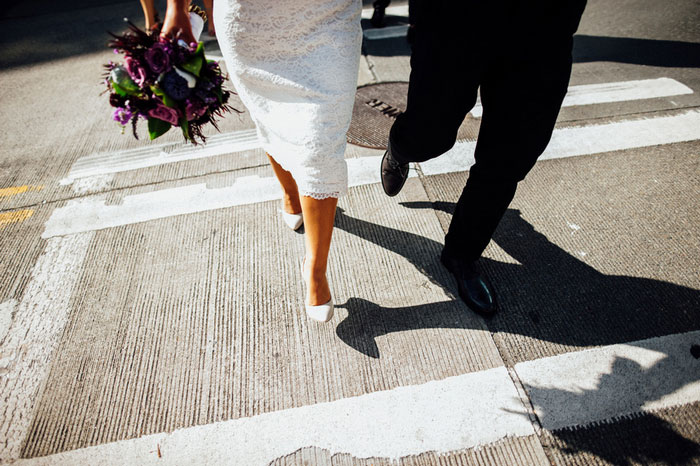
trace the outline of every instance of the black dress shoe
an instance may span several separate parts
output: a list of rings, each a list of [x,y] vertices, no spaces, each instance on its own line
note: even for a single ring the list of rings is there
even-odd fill
[[[402,188],[408,176],[409,164],[401,164],[392,157],[390,147],[384,154],[381,164],[381,178],[383,189],[388,196],[396,196]]]
[[[441,262],[455,277],[457,281],[459,294],[462,299],[471,310],[486,317],[490,317],[494,315],[496,310],[495,299],[495,295],[491,287],[480,273],[475,262],[465,262],[461,260],[450,256],[443,250],[441,257]]]

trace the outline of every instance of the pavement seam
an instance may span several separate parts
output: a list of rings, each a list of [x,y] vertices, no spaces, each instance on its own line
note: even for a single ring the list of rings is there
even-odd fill
[[[552,466],[556,464],[555,460],[542,442],[542,435],[543,428],[541,422],[536,413],[531,399],[517,374],[513,365],[507,363],[503,349],[494,337],[494,333],[488,328],[488,324],[485,323],[486,330],[489,330],[489,335],[497,351],[503,365],[506,369],[509,377],[515,388],[518,394],[519,399],[526,410],[527,416],[535,432],[537,439],[539,445]],[[418,162],[414,166],[421,184],[428,199],[433,204],[438,201],[428,188],[425,182],[427,177],[423,172]],[[444,228],[438,214],[437,210],[433,208],[433,213],[444,232],[447,233]]]

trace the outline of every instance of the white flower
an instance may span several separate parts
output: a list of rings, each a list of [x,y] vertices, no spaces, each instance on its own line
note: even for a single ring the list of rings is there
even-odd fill
[[[175,72],[180,76],[186,80],[188,88],[194,88],[196,85],[197,78],[195,76],[188,72],[178,69],[180,68],[174,67]]]

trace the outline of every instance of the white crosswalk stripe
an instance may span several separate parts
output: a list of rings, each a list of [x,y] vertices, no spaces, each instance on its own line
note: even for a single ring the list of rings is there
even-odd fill
[[[70,201],[63,207],[55,209],[47,224],[42,237],[47,238],[125,225],[178,215],[280,199],[282,194],[276,179],[272,177],[246,176],[237,179],[231,186],[220,188],[208,188],[205,183],[125,196],[120,205],[108,205],[98,196],[86,197]],[[677,115],[555,130],[552,140],[542,159],[567,157],[700,139],[700,111],[692,110]],[[426,176],[467,170],[473,162],[474,142],[459,142],[449,153],[419,165]],[[348,159],[349,186],[357,186],[379,182],[379,167],[381,156]]]
[[[260,148],[255,129],[215,135],[209,137],[206,144],[194,147],[180,143],[171,143],[150,145],[133,149],[104,153],[91,154],[80,158],[74,163],[67,176],[60,181],[62,185],[70,184],[77,179],[92,176],[109,174],[189,160],[211,157],[223,154]]]
[[[261,148],[254,129],[212,135],[205,145],[194,147],[180,143],[155,144],[138,148],[104,153],[89,154],[78,158],[65,178],[61,180],[61,184],[68,185],[82,178],[106,175],[155,166],[204,158]],[[678,81],[668,78],[653,79],[573,86],[570,87],[564,102],[564,106],[576,106],[667,97],[692,93],[691,89]],[[470,113],[479,118],[483,112],[479,102]]]
[[[187,428],[168,434],[159,434],[62,453],[48,457],[19,461],[17,465],[91,465],[109,459],[130,464],[230,464],[263,465],[308,445],[328,450],[331,454],[348,453],[357,458],[397,458],[431,451],[443,453],[481,446],[506,437],[516,437],[536,434],[505,366],[413,386],[406,386],[326,403],[279,411],[252,417]],[[697,361],[688,354],[689,346],[700,337],[700,331],[696,331],[560,355],[517,364],[515,370],[526,389],[545,428],[554,429],[583,425],[628,414],[700,401],[700,378],[696,377]],[[623,360],[629,363],[613,372],[616,362]],[[583,403],[588,409],[576,409]]]

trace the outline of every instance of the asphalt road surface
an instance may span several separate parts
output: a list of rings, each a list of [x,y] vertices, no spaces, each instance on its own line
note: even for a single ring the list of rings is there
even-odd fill
[[[304,236],[287,230],[278,214],[280,192],[247,114],[228,116],[206,146],[189,147],[173,132],[152,143],[120,133],[101,88],[101,65],[114,58],[105,31],[123,29],[125,16],[142,21],[139,2],[87,1],[64,3],[45,0],[6,6],[0,25],[0,356],[0,458],[3,463],[28,464],[434,465],[700,464],[700,9],[697,1],[590,0],[575,41],[572,83],[549,148],[522,185],[481,261],[499,296],[500,313],[487,321],[469,311],[456,296],[455,283],[437,260],[451,213],[467,177],[481,114],[478,105],[466,119],[456,147],[436,160],[413,166],[403,192],[387,199],[379,183],[380,149],[348,145],[350,193],[340,200],[328,275],[339,309],[327,325],[309,321],[303,313],[304,289],[298,267]],[[384,29],[370,28],[371,6],[365,2],[365,37],[358,86],[407,81],[410,68],[406,34],[406,2],[393,2]],[[220,53],[214,40],[206,48],[213,59]]]

